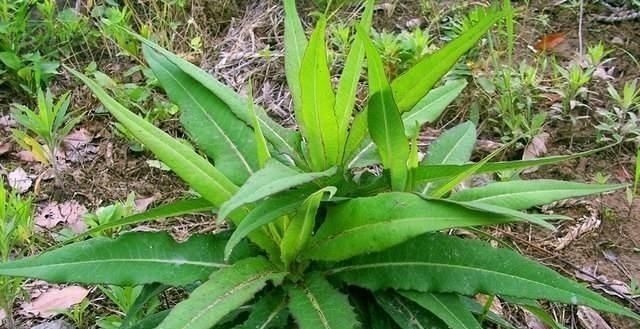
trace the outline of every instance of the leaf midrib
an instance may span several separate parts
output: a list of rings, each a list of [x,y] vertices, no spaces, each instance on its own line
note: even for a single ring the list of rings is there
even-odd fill
[[[179,81],[173,73],[166,69],[161,65],[159,65],[160,69],[164,71],[169,75],[176,85],[180,86],[180,87],[189,98],[196,104],[201,111],[201,113],[205,115],[219,133],[222,135],[225,142],[236,156],[241,162],[245,169],[251,176],[254,172],[242,153],[222,128],[212,116],[206,110],[200,102],[194,98],[192,93]],[[188,73],[189,78],[193,79]],[[206,89],[210,92],[212,91]]]
[[[523,277],[511,274],[478,267],[474,267],[462,265],[433,262],[379,262],[375,263],[345,266],[340,268],[336,268],[326,272],[327,275],[333,275],[344,272],[356,270],[397,267],[411,266],[418,267],[439,267],[457,269],[468,271],[474,271],[487,273],[499,276],[535,284],[543,286],[560,292],[573,294],[577,297],[578,293],[573,292],[573,291],[555,287],[540,281],[536,281]],[[599,304],[601,304],[598,300],[594,301],[591,297],[579,294],[584,298]]]
[[[83,265],[107,263],[130,263],[134,262],[139,263],[153,263],[179,265],[191,265],[216,268],[222,268],[229,267],[229,264],[220,263],[196,261],[175,260],[173,259],[169,260],[146,258],[129,259],[127,258],[113,258],[109,259],[79,261],[50,264],[46,264],[34,266],[29,266],[8,268],[0,269],[0,273],[3,270],[33,270],[44,268],[79,265]]]

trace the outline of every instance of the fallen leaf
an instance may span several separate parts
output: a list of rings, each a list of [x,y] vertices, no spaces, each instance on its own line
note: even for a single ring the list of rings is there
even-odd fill
[[[23,305],[20,313],[26,316],[34,316],[42,318],[49,318],[69,309],[73,306],[82,302],[89,292],[87,289],[79,286],[71,286],[60,289],[53,288],[34,299],[30,302]]]
[[[28,191],[31,186],[33,181],[21,167],[18,167],[7,175],[8,185],[13,188],[16,192],[21,193]]]
[[[595,78],[606,81],[611,80],[615,80],[615,77],[613,76],[614,70],[615,72],[615,67],[613,66],[609,68],[606,68],[602,65],[598,65],[596,69],[594,71],[592,75]]]
[[[87,211],[85,207],[75,201],[68,201],[63,203],[52,202],[41,208],[35,218],[35,224],[40,227],[50,229],[61,223],[65,224],[69,227],[76,233],[80,233],[86,230],[86,225],[82,219],[82,217]]]
[[[10,130],[8,129],[11,128],[15,127],[17,123],[16,122],[10,115],[3,115],[5,116],[0,116],[0,128],[2,128],[6,130]]]
[[[158,169],[164,171],[169,171],[172,169],[162,162],[158,160],[147,160],[146,162],[149,166],[150,167]]]
[[[535,136],[531,140],[524,150],[522,160],[531,160],[539,158],[547,153],[547,144],[550,138],[550,134],[543,132]],[[537,171],[538,167],[533,167],[525,170],[524,173],[531,173]]]
[[[631,287],[626,283],[619,280],[611,279],[604,275],[598,275],[596,272],[595,267],[586,267],[580,271],[576,271],[576,277],[586,282],[589,282],[594,289],[601,290],[609,295],[624,299],[628,297],[633,297]]]
[[[592,309],[584,306],[578,306],[577,315],[578,319],[580,323],[584,329],[611,329],[608,323],[596,312]]]
[[[99,148],[95,145],[90,144],[94,137],[86,129],[82,128],[70,134],[63,139],[64,158],[69,161],[75,163],[88,161],[94,159]]]
[[[10,142],[6,142],[4,143],[0,143],[0,155],[2,155],[10,151],[12,147],[12,144]]]
[[[38,161],[33,153],[29,151],[21,151],[16,153],[16,157],[20,160],[26,162],[38,162]]]
[[[555,33],[544,35],[534,46],[534,48],[539,51],[550,51],[555,49],[561,44],[566,41],[566,36],[564,32]]]
[[[151,197],[140,199],[135,200],[134,202],[136,211],[141,212],[145,211],[149,206],[151,204],[156,200],[156,196],[151,196]]]
[[[490,311],[501,317],[504,317],[504,314],[503,307],[500,300],[496,297],[492,299],[492,303],[490,307]],[[482,305],[483,306],[485,306],[489,300],[489,296],[482,294],[477,294],[475,297],[476,301]]]
[[[475,145],[476,150],[487,153],[491,153],[504,146],[504,144],[485,139],[481,139],[476,142],[476,147]]]
[[[4,320],[6,318],[6,314],[4,310],[2,309],[0,309],[0,322]]]

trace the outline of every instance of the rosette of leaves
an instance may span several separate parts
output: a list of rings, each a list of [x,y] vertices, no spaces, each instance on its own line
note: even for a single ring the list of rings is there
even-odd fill
[[[292,0],[285,0],[286,74],[300,131],[283,128],[268,117],[263,109],[188,62],[141,37],[144,56],[171,100],[180,106],[183,126],[206,158],[115,102],[99,85],[79,72],[71,71],[90,88],[114,117],[202,197],[180,201],[104,225],[95,230],[188,213],[213,210],[235,228],[224,233],[192,236],[189,240],[178,244],[166,233],[131,232],[114,239],[100,237],[70,244],[38,256],[0,265],[0,275],[25,276],[58,282],[149,287],[129,311],[133,314],[164,286],[187,287],[191,294],[171,309],[153,315],[135,324],[125,319],[124,327],[171,329],[248,328],[481,328],[485,320],[506,324],[471,298],[479,293],[529,305],[540,299],[584,306],[639,319],[634,312],[509,249],[494,248],[484,242],[445,234],[450,229],[525,222],[552,228],[550,216],[524,212],[530,208],[557,200],[619,189],[620,185],[591,185],[551,180],[501,182],[455,192],[453,187],[475,174],[554,163],[584,154],[510,162],[468,161],[477,136],[474,125],[466,122],[442,134],[423,159],[419,159],[416,138],[419,126],[434,121],[465,87],[463,80],[433,87],[502,16],[500,8],[488,8],[483,18],[453,41],[423,59],[392,82],[387,80],[380,58],[369,37],[374,1],[367,2],[336,87],[332,84],[327,58],[324,17],[320,17],[312,34],[306,36]],[[356,92],[366,62],[369,93],[365,108],[356,111]],[[383,169],[380,174],[370,174],[361,168],[374,164]]]

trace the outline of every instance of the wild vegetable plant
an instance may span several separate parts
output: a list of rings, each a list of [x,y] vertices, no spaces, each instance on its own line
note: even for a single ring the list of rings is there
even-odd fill
[[[70,98],[69,93],[64,94],[55,102],[53,96],[48,89],[45,95],[42,90],[38,90],[37,103],[37,109],[31,109],[23,105],[15,104],[12,112],[12,116],[26,132],[22,130],[16,129],[13,131],[14,139],[24,148],[32,152],[39,161],[49,164],[53,170],[55,178],[55,187],[61,187],[61,175],[56,157],[57,152],[63,140],[84,116],[75,113],[69,112]]]
[[[17,255],[12,253],[25,249],[30,241],[33,231],[33,221],[32,214],[33,208],[31,199],[27,197],[23,197],[6,189],[3,181],[0,178],[0,264],[6,263]],[[19,297],[22,292],[22,284],[24,280],[20,278],[0,275],[0,311],[4,311],[6,318],[5,320],[8,328],[15,328],[15,325],[12,312],[15,300]]]
[[[599,123],[595,127],[597,131],[597,137],[598,141],[607,143],[612,141],[617,142],[630,141],[635,142],[636,146],[640,145],[640,118],[637,117],[640,115],[640,89],[637,85],[637,80],[626,81],[620,94],[611,83],[607,89],[610,98],[615,105],[610,109],[600,109],[596,112],[598,115],[597,119]]]
[[[133,326],[137,328],[175,329],[242,328],[430,328],[481,328],[483,321],[506,322],[472,299],[478,293],[495,296],[516,304],[536,305],[538,299],[584,305],[640,320],[640,316],[569,279],[513,251],[444,233],[451,229],[513,223],[531,223],[552,229],[550,220],[562,217],[523,212],[531,207],[562,199],[619,189],[621,185],[591,185],[550,180],[503,182],[452,192],[459,183],[475,174],[554,163],[586,154],[509,162],[468,162],[477,136],[474,125],[466,122],[444,133],[430,148],[424,160],[419,160],[416,139],[420,125],[434,121],[446,105],[431,93],[461,85],[433,87],[503,15],[498,8],[488,9],[479,21],[446,46],[424,58],[393,81],[387,81],[381,59],[369,37],[374,1],[368,2],[335,89],[329,72],[325,38],[326,18],[320,17],[310,38],[305,35],[293,0],[285,0],[285,65],[299,132],[279,126],[259,107],[188,62],[141,37],[144,56],[170,98],[180,106],[183,126],[208,159],[123,107],[90,78],[70,70],[90,88],[109,111],[158,157],[202,197],[175,202],[89,231],[214,209],[219,219],[225,219],[236,228],[220,234],[196,235],[179,244],[166,233],[139,232],[122,234],[118,239],[99,237],[67,245],[56,250],[0,266],[0,275],[39,277],[50,282],[73,282],[127,286],[144,285],[197,286],[187,298],[170,310],[153,314]],[[356,92],[366,57],[369,94],[366,108],[355,112]],[[371,165],[384,169],[378,176],[361,169]]]

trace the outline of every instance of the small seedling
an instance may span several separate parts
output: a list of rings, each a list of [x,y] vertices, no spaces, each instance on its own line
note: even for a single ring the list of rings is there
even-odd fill
[[[46,94],[39,90],[37,100],[37,109],[33,110],[23,105],[15,105],[12,111],[12,115],[19,124],[25,131],[17,129],[13,131],[14,139],[24,148],[31,151],[34,155],[50,165],[53,170],[55,178],[55,186],[60,187],[63,185],[56,155],[63,140],[83,117],[83,114],[77,114],[69,112],[70,98],[69,92],[62,95],[56,103],[49,89]]]
[[[90,230],[114,221],[135,214],[135,193],[130,193],[125,202],[117,202],[108,206],[98,208],[94,213],[86,214],[83,218]],[[120,227],[97,232],[94,236],[115,236],[119,231]]]
[[[633,80],[625,82],[621,93],[610,84],[607,89],[610,98],[615,105],[611,108],[598,109],[596,113],[599,122],[595,127],[597,131],[597,141],[605,143],[613,142],[633,141],[640,146],[640,119],[637,112],[640,105],[640,89],[637,85],[637,80]]]

